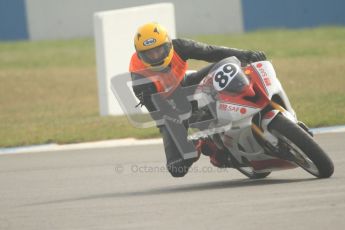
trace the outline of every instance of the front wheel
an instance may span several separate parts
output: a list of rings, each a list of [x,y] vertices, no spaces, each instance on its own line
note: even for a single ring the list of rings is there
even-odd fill
[[[278,114],[270,124],[268,128],[272,134],[278,138],[279,142],[279,148],[286,153],[287,152],[292,161],[311,174],[319,178],[328,178],[333,174],[334,170],[334,166],[331,160],[318,144],[313,140],[311,136],[296,124],[292,122],[281,114]]]

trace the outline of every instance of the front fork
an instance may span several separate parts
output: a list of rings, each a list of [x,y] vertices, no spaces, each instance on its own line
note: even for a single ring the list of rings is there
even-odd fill
[[[297,118],[292,114],[277,103],[272,101],[271,100],[269,104],[273,109],[264,114],[262,119],[261,120],[261,127],[257,126],[256,124],[252,123],[252,129],[255,134],[263,141],[264,147],[269,149],[272,153],[277,154],[280,152],[278,144],[279,144],[279,142],[278,138],[273,135],[268,129],[269,124],[270,124],[275,117],[280,113],[284,115],[287,118],[298,125],[308,133],[309,133],[309,135],[313,136],[308,127],[303,123],[297,120]]]
[[[274,146],[277,146],[278,142],[278,139],[273,135],[271,133],[268,129],[268,126],[276,116],[280,113],[281,113],[287,117],[294,122],[297,122],[297,119],[290,113],[283,108],[283,107],[276,103],[272,101],[271,100],[269,104],[273,109],[265,113],[261,119],[261,125],[259,126],[255,125],[257,124],[252,123],[252,128],[253,132],[263,140],[268,142],[269,143]]]
[[[278,154],[279,153],[279,149],[278,145],[279,141],[278,138],[273,135],[268,129],[269,124],[270,124],[275,117],[280,113],[282,114],[293,122],[296,123],[298,122],[295,116],[290,113],[277,103],[272,101],[271,100],[269,105],[273,108],[269,111],[263,115],[260,126],[256,125],[257,124],[252,123],[252,131],[262,140],[264,147],[274,154]]]

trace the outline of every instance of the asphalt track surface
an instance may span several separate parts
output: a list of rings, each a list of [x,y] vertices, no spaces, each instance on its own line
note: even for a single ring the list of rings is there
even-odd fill
[[[177,179],[171,177],[164,167],[165,157],[161,145],[154,145],[82,150],[0,155],[0,230],[15,229],[26,230],[79,229],[201,229],[313,229],[345,229],[345,133],[317,134],[316,140],[328,152],[335,164],[335,174],[329,179],[316,179],[301,169],[274,172],[268,178],[260,180],[249,180],[233,169],[218,170],[210,165],[208,159],[204,157],[194,164],[190,173],[183,178]]]

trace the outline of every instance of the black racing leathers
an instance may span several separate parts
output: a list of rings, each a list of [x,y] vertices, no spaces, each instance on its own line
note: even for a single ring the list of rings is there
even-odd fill
[[[242,64],[245,64],[256,61],[265,60],[266,58],[264,52],[257,52],[224,47],[219,46],[209,45],[191,40],[185,39],[173,39],[172,41],[173,47],[175,51],[184,62],[190,59],[200,60],[212,63],[214,63],[218,62],[227,57],[234,56],[240,60]],[[165,126],[159,126],[160,132],[163,138],[167,162],[167,167],[170,173],[175,177],[181,177],[185,175],[195,159],[184,160],[181,155],[171,135],[167,130]],[[156,110],[154,105],[151,99],[151,95],[157,92],[155,85],[152,82],[140,85],[133,85],[133,91],[142,104],[151,112]],[[180,85],[183,87],[198,84],[214,65],[210,64],[196,72],[186,75]],[[131,75],[133,81],[143,78],[141,75],[133,73]],[[185,134],[187,138],[187,130]]]

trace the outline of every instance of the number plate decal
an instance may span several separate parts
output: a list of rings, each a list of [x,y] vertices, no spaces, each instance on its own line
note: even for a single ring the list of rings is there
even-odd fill
[[[220,91],[226,88],[229,84],[232,81],[239,71],[239,67],[236,65],[230,63],[226,63],[228,64],[223,65],[216,70],[214,75],[213,76],[213,84],[214,88],[218,91]]]

